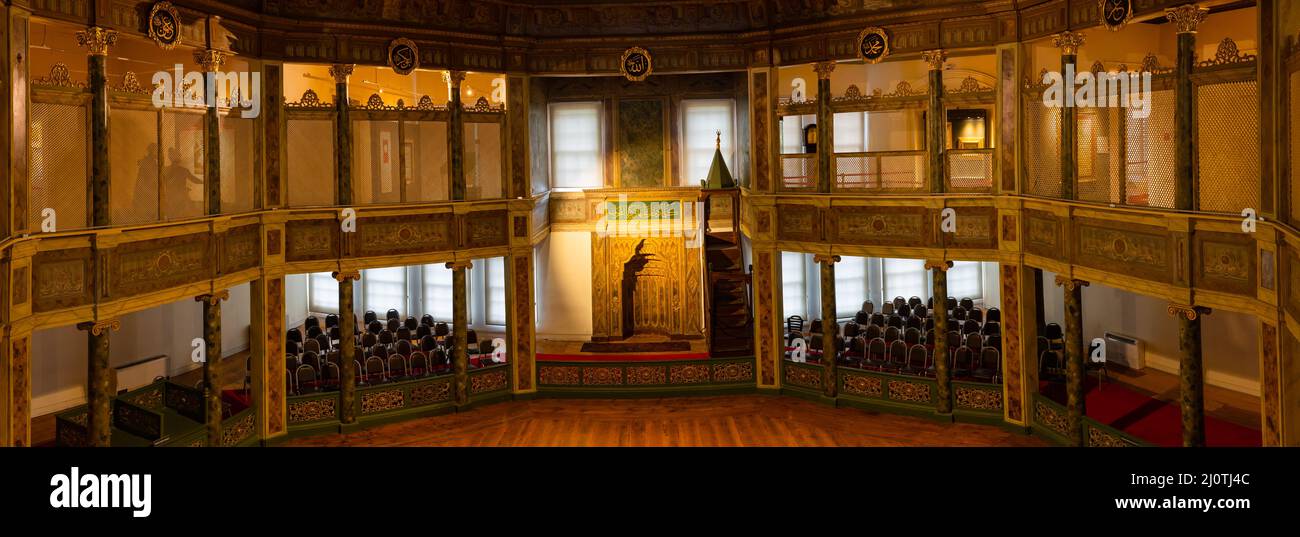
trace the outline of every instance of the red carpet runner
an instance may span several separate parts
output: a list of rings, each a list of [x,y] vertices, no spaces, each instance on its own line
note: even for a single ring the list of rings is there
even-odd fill
[[[1098,391],[1095,377],[1087,380],[1086,407],[1088,417],[1158,446],[1175,447],[1182,445],[1181,428],[1181,412],[1177,406],[1137,392],[1117,383],[1108,382]],[[1260,446],[1262,437],[1259,430],[1229,422],[1207,415],[1205,419],[1207,445],[1218,447],[1249,447]],[[1040,393],[1062,404],[1065,400],[1064,384],[1043,382],[1040,386]]]

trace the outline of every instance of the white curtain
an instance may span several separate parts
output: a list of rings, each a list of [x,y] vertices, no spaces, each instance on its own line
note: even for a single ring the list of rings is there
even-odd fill
[[[604,184],[601,132],[601,102],[574,102],[570,103],[553,103],[549,106],[550,122],[550,140],[552,175],[552,185],[557,189],[601,188]]]
[[[868,299],[868,273],[867,266],[868,258],[862,257],[843,257],[841,261],[835,264],[835,284],[836,318],[852,318],[861,307],[862,303]]]
[[[500,326],[504,326],[506,322],[505,270],[503,256],[486,259],[484,275],[485,280],[484,285],[487,298],[484,305],[486,324]]]
[[[422,291],[423,313],[433,316],[436,321],[451,322],[453,317],[453,285],[452,270],[447,268],[444,264],[429,264],[422,267],[422,273],[423,287]]]
[[[805,276],[806,254],[794,252],[782,252],[781,256],[782,264],[783,304],[783,319],[795,315],[799,315],[805,319],[809,319],[807,308],[807,299],[808,287]]]
[[[978,262],[955,261],[953,266],[948,272],[947,288],[950,296],[958,298],[970,298],[977,301],[983,299],[982,270],[982,264]]]
[[[309,311],[315,313],[327,313],[339,314],[338,282],[333,276],[331,272],[311,273],[308,280],[309,296]]]
[[[407,312],[406,299],[406,272],[405,267],[390,267],[377,269],[367,269],[362,271],[362,282],[364,290],[363,309],[376,311],[381,317],[390,309],[396,309],[402,316]]]
[[[884,259],[882,263],[883,267],[884,293],[882,297],[884,301],[890,301],[894,298],[900,296],[907,298],[914,296],[925,298],[929,295],[929,278],[923,260],[899,259]]]

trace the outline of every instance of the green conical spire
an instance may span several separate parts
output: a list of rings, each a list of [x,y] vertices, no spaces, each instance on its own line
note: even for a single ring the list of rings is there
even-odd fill
[[[717,143],[711,166],[706,179],[702,183],[702,187],[708,189],[719,189],[732,188],[736,187],[734,180],[727,167],[723,158],[720,148],[720,131],[717,131]]]

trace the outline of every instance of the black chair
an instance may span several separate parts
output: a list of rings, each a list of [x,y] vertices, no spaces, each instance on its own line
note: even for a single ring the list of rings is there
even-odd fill
[[[883,328],[886,324],[886,318],[885,314],[881,313],[875,313],[871,315],[871,324]]]
[[[446,337],[450,333],[450,329],[447,323],[443,322],[439,322],[434,325],[434,335],[437,337]]]
[[[882,305],[881,313],[885,315],[892,315],[895,311],[895,305],[891,302],[887,302]]]
[[[340,385],[340,380],[341,376],[339,367],[336,363],[330,362],[324,363],[324,367],[320,384],[324,387],[337,389]]]
[[[979,322],[984,322],[984,312],[977,308],[968,311],[967,318]]]
[[[404,378],[407,374],[407,366],[406,357],[400,354],[391,354],[387,360],[389,378],[395,380]]]
[[[306,334],[309,339],[316,339],[320,335],[324,333],[322,329],[318,326],[309,326]]]
[[[377,314],[372,310],[367,310],[364,314],[364,322],[368,325],[373,322],[378,320]]]
[[[903,328],[905,325],[904,318],[896,314],[894,314],[889,316],[887,323],[887,326],[892,327]]]
[[[982,326],[979,334],[986,336],[991,336],[1000,334],[1001,331],[999,322],[990,322],[986,321]]]
[[[923,301],[917,296],[912,296],[907,301],[908,305],[914,307],[918,306],[923,305]]]
[[[319,343],[316,339],[309,339],[303,343],[302,350],[304,354],[308,352],[314,353],[318,353],[322,350]]]
[[[316,336],[316,340],[319,344],[322,351],[332,348],[331,341],[330,337],[323,333]]]
[[[855,321],[851,321],[846,323],[843,329],[843,336],[846,338],[853,338],[859,335],[860,331],[860,325]]]
[[[432,371],[429,366],[429,362],[427,357],[423,352],[417,351],[413,351],[410,360],[410,376],[423,376],[428,374]]]
[[[1056,323],[1050,323],[1046,325],[1043,335],[1047,340],[1050,346],[1048,350],[1063,350],[1063,331],[1060,325]]]
[[[989,336],[983,337],[983,347],[991,347],[996,349],[1000,352],[1002,352],[1001,336],[997,335],[993,335]]]
[[[405,356],[410,356],[414,349],[410,341],[405,339],[400,339],[396,342],[395,349],[395,353]]]
[[[919,330],[923,328],[924,324],[922,319],[916,316],[912,316],[907,318],[905,324],[905,328],[912,329],[917,329]]]
[[[360,340],[362,347],[369,348],[373,346],[378,343],[378,336],[374,333],[367,332],[362,334]]]
[[[318,371],[321,369],[321,361],[317,352],[308,351],[303,353],[300,362],[305,365],[309,365]]]
[[[430,353],[437,349],[438,345],[436,339],[431,335],[426,335],[420,339],[420,350],[426,353]]]
[[[901,296],[897,296],[893,299],[892,303],[895,309],[896,310],[907,304],[907,300]]]
[[[287,354],[297,356],[295,355],[301,354],[301,347],[300,343],[292,341],[287,340],[285,347],[285,353]]]
[[[867,355],[863,366],[874,369],[881,369],[887,364],[887,344],[883,338],[877,338],[869,341]]]
[[[962,322],[961,331],[965,334],[970,334],[979,333],[982,327],[978,321],[971,319],[967,319]]]
[[[954,297],[950,296],[946,298],[946,308],[950,311],[957,309],[958,305],[958,300]]]
[[[921,336],[920,330],[915,328],[909,328],[904,331],[903,339],[909,347],[919,344]]]
[[[955,353],[956,349],[962,345],[962,338],[960,333],[956,331],[949,331],[945,337],[946,341],[947,351],[950,356]]]
[[[923,337],[923,343],[927,345],[932,346],[936,343],[935,338],[935,331],[931,328],[926,331]]]
[[[874,304],[869,300],[863,302],[861,311],[869,315],[875,313]]]
[[[864,332],[863,336],[868,340],[878,338],[882,336],[883,331],[881,327],[873,324],[867,326]]]
[[[907,357],[908,345],[901,339],[890,344],[889,351],[889,361],[885,368],[888,371],[900,372],[907,367],[908,360]]]
[[[974,309],[974,303],[972,299],[967,297],[963,297],[958,303],[961,308],[969,311]]]
[[[396,337],[398,341],[407,341],[409,342],[412,338],[412,334],[410,330],[404,326],[398,329],[396,333]]]
[[[383,346],[390,346],[395,343],[396,339],[393,333],[387,330],[382,330],[378,335],[378,343]]]
[[[867,340],[862,337],[853,337],[850,341],[848,350],[844,354],[843,358],[846,363],[860,365],[865,362],[866,354]]]
[[[928,354],[927,350],[923,345],[917,344],[910,347],[908,351],[908,358],[906,367],[901,371],[905,373],[915,375],[921,375],[925,374],[928,363]]]
[[[917,305],[912,307],[913,316],[920,318],[927,318],[929,315],[929,310],[926,306],[922,305]]]
[[[310,335],[310,329],[315,328],[320,329],[320,319],[312,315],[309,315],[305,321],[305,326],[309,332]]]
[[[388,318],[385,324],[385,328],[389,331],[395,333],[401,326],[401,321],[396,318]]]
[[[341,342],[341,331],[340,327],[336,325],[328,328],[328,336],[331,342],[331,346],[335,346],[335,342]]]
[[[953,310],[951,318],[954,320],[965,321],[967,318],[967,311],[963,309],[957,308],[959,309]]]
[[[1000,309],[995,307],[992,307],[987,309],[985,313],[985,322],[1000,322],[1001,318]]]
[[[1065,382],[1064,362],[1059,352],[1054,350],[1047,350],[1040,354],[1039,361],[1039,373],[1040,379],[1052,382]]]
[[[973,350],[963,345],[959,347],[953,355],[953,360],[951,368],[952,378],[956,379],[969,377],[975,365],[975,354]]]
[[[998,350],[991,347],[984,347],[980,352],[978,364],[970,376],[981,382],[995,382],[1000,380],[1000,354]]]
[[[1049,341],[1046,337],[1039,335],[1036,339],[1035,356],[1041,357],[1044,352],[1051,350]]]
[[[798,315],[792,315],[786,319],[786,330],[787,334],[798,333],[803,333],[804,319]]]
[[[467,346],[472,346],[478,342],[478,338],[475,329],[466,329],[466,336]]]
[[[858,311],[854,317],[854,321],[860,325],[864,325],[869,324],[870,320],[870,314],[865,311]]]
[[[809,329],[810,334],[821,334],[823,330],[822,329],[822,319],[816,319],[811,322]]]
[[[395,309],[389,309],[386,314],[386,319],[393,320],[395,319],[400,320],[401,316],[399,311]]]
[[[412,316],[408,316],[405,320],[403,324],[406,329],[412,331],[416,330],[420,323]]]
[[[366,328],[369,333],[376,335],[384,329],[384,324],[377,320],[373,320],[367,322]]]
[[[326,328],[333,328],[339,325],[340,318],[338,314],[331,313],[326,316],[325,323]]]
[[[371,356],[365,360],[365,376],[368,382],[374,383],[385,382],[387,378],[384,359],[376,356]]]
[[[979,352],[983,346],[983,337],[976,333],[965,334],[963,344],[971,349],[975,352]]]
[[[892,342],[900,339],[901,335],[901,330],[896,327],[891,326],[886,328],[884,332],[884,340],[888,343],[892,344]]]
[[[303,335],[301,330],[297,328],[292,328],[287,331],[286,337],[287,341],[298,343],[303,342]]]
[[[912,316],[912,309],[908,304],[904,304],[895,308],[895,313],[900,316],[906,318]]]
[[[425,314],[421,317],[420,324],[432,327],[435,323],[433,316],[430,314]]]
[[[421,339],[427,336],[432,336],[432,329],[430,325],[420,324],[417,328],[415,334],[415,339]]]
[[[304,364],[299,366],[295,371],[294,377],[295,391],[298,393],[313,393],[318,390],[317,371],[310,365]]]

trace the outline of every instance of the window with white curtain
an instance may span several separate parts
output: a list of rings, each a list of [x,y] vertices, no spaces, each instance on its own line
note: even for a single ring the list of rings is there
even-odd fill
[[[423,314],[431,315],[436,321],[449,322],[453,321],[453,271],[441,264],[430,264],[422,266],[422,307]]]
[[[309,311],[314,313],[339,314],[339,299],[338,282],[331,272],[310,273],[308,281]]]
[[[552,186],[557,189],[601,188],[604,183],[604,175],[601,128],[602,102],[586,102],[554,103],[549,105]]]
[[[805,271],[806,263],[806,254],[794,252],[782,252],[781,256],[782,266],[783,302],[783,319],[794,315],[798,315],[805,319],[809,319],[807,308],[807,298],[808,288]]]
[[[405,316],[407,309],[407,280],[405,267],[390,267],[377,269],[367,269],[362,271],[362,281],[364,290],[363,309],[376,311],[381,316],[390,309],[397,309],[399,314]]]
[[[861,307],[862,303],[868,299],[868,281],[867,258],[846,256],[834,265],[835,273],[835,295],[836,317],[841,319],[853,317]]]
[[[710,168],[715,150],[718,146],[719,132],[721,139],[721,152],[729,170],[734,169],[733,149],[734,145],[734,101],[725,99],[683,100],[681,106],[683,133],[683,166],[680,181],[682,185],[693,185],[706,178]]]
[[[844,153],[865,152],[867,147],[866,128],[866,112],[845,112],[834,114],[833,137],[834,153]]]
[[[981,300],[983,296],[982,279],[982,264],[978,262],[955,261],[953,267],[948,270],[947,287],[949,295],[958,298],[970,298],[974,300]]]
[[[484,285],[486,299],[484,305],[484,317],[488,325],[504,326],[506,322],[506,309],[505,266],[503,256],[486,259],[484,274]]]
[[[811,115],[786,116],[780,117],[781,139],[781,154],[804,154],[805,150],[804,128],[808,125],[815,125],[817,116]]]
[[[925,298],[928,294],[929,283],[927,270],[925,269],[923,260],[899,259],[883,259],[882,265],[884,293],[883,300],[890,301],[894,298],[900,296],[907,298],[914,296]]]

